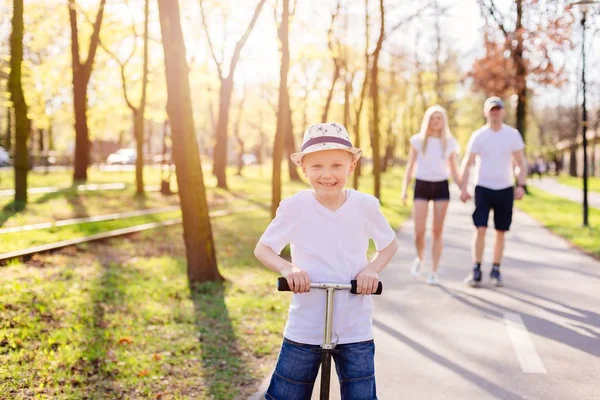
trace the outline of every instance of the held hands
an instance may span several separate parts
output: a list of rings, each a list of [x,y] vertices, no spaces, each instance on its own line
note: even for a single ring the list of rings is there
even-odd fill
[[[282,271],[282,275],[286,278],[289,286],[293,293],[304,293],[310,291],[310,281],[309,277],[307,273],[296,266],[290,263],[290,268]]]
[[[460,200],[464,203],[472,198],[471,196],[466,189],[463,189],[461,192]]]
[[[369,295],[374,293],[378,290],[379,277],[378,273],[370,268],[369,264],[367,267],[362,270],[360,274],[356,277],[357,283],[357,293],[360,294]]]

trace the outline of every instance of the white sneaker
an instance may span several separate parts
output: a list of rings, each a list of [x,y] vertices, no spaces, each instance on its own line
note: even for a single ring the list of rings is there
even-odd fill
[[[413,261],[413,265],[411,270],[411,274],[414,276],[420,276],[421,272],[421,262],[419,258],[418,257]]]
[[[428,276],[427,283],[430,285],[438,285],[439,283],[438,276],[436,272],[430,272]]]

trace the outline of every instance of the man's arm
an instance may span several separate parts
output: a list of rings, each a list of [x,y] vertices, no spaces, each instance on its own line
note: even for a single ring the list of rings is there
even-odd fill
[[[517,179],[518,185],[522,186],[526,186],[527,168],[527,160],[522,149],[517,151],[513,152],[513,156],[517,164],[518,170]]]
[[[470,170],[475,162],[477,154],[470,152],[464,156],[461,166],[461,172],[460,176],[461,188],[462,192],[466,192],[469,178]]]

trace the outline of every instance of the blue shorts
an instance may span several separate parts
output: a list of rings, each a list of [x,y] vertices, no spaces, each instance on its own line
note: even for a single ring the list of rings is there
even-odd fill
[[[475,227],[487,227],[490,210],[494,210],[494,226],[496,230],[503,231],[509,231],[512,219],[514,196],[514,189],[512,186],[504,189],[494,190],[479,186],[475,187],[475,209],[472,216]]]
[[[313,388],[321,363],[322,355],[320,346],[303,344],[284,339],[275,370],[271,379],[269,387],[265,395],[265,399],[272,400],[311,400]],[[337,345],[332,354],[340,384],[341,400],[377,400],[376,391],[374,365],[374,358],[375,346],[373,340],[363,342]]]

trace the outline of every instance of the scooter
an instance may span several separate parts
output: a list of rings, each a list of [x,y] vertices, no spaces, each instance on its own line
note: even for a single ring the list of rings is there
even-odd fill
[[[357,280],[352,280],[350,284],[336,283],[326,283],[322,282],[310,284],[311,289],[319,289],[326,290],[325,318],[324,333],[324,338],[321,346],[322,354],[321,377],[320,400],[329,400],[331,372],[331,362],[332,352],[336,344],[332,343],[333,323],[333,308],[334,292],[337,290],[350,290],[350,293],[357,294]],[[277,285],[279,291],[291,291],[291,290],[285,277],[279,277]],[[382,283],[379,281],[377,291],[372,294],[379,295],[382,293]]]

